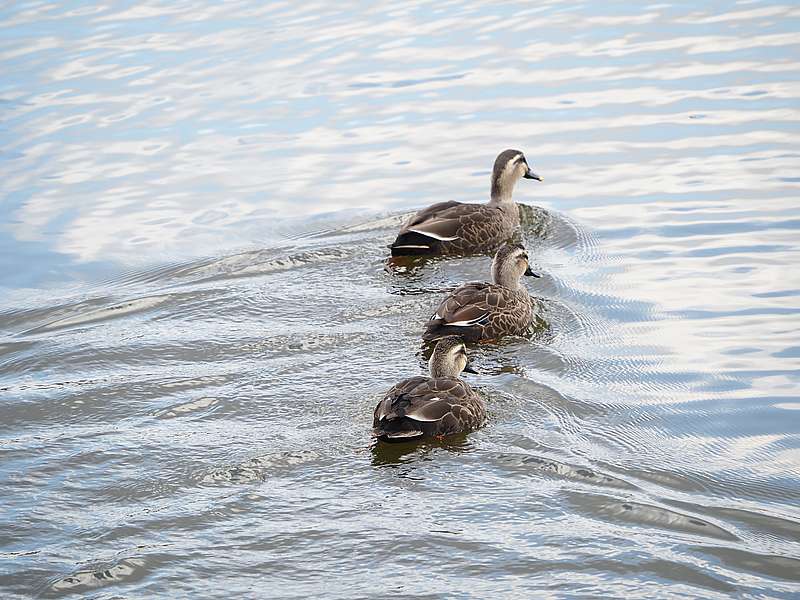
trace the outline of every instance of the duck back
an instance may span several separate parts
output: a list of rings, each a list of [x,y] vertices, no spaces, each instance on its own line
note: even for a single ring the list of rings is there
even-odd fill
[[[426,255],[443,255],[489,253],[513,236],[519,224],[519,210],[515,204],[497,205],[466,204],[451,201],[433,205],[415,214],[402,227],[396,239],[390,246],[393,256]]]
[[[416,438],[449,435],[468,431],[480,426],[485,419],[485,408],[483,402],[469,385],[457,378],[443,377],[436,378],[417,376],[405,380],[392,387],[375,409],[373,423],[373,434],[379,439],[385,441],[409,441]]]
[[[432,341],[447,335],[459,335],[468,343],[497,339],[505,335],[526,335],[533,320],[533,302],[525,289],[513,290],[495,284],[475,282],[462,285],[441,302],[428,322],[422,338],[426,341]]]

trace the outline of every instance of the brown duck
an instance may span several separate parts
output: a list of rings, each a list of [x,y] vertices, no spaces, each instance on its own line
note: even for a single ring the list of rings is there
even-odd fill
[[[522,152],[510,149],[500,153],[494,163],[491,182],[491,198],[487,204],[468,204],[452,201],[437,203],[418,212],[403,225],[394,243],[390,245],[392,256],[427,255],[458,255],[488,253],[494,252],[502,243],[510,239],[519,225],[519,209],[512,199],[512,192],[517,181],[521,178],[541,180],[539,176],[532,172]]]
[[[462,371],[475,372],[469,369],[464,341],[455,335],[439,339],[429,361],[430,376],[417,376],[406,379],[393,386],[375,408],[373,424],[373,435],[383,441],[408,441],[424,437],[443,436],[470,431],[481,426],[486,418],[485,404],[480,396],[466,383],[458,377]]]
[[[507,335],[525,335],[529,332],[535,315],[533,301],[520,281],[522,275],[540,277],[530,269],[528,253],[521,244],[506,243],[497,251],[492,264],[492,283],[475,282],[462,285],[442,301],[427,324],[423,339],[430,341],[446,335],[458,335],[469,342],[494,340]]]

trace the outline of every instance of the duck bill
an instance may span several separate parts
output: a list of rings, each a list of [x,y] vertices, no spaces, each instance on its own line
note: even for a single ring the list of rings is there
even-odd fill
[[[470,363],[467,363],[464,368],[463,372],[474,374],[478,374],[478,373]]]
[[[533,179],[541,182],[543,180],[540,176],[528,169],[528,170],[523,177],[527,179]]]
[[[525,272],[524,271],[524,275],[533,277],[538,278],[542,277],[541,276],[541,275],[536,273],[528,266]]]

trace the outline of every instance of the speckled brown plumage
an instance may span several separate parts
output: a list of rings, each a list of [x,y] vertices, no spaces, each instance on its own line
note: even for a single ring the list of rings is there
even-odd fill
[[[465,382],[457,378],[416,376],[404,380],[393,386],[378,404],[374,412],[373,429],[375,436],[385,441],[394,440],[406,440],[426,436],[450,435],[469,431],[481,427],[486,417],[485,405],[479,395]]]
[[[491,253],[506,241],[512,238],[519,225],[519,210],[515,203],[496,205],[468,204],[451,201],[433,205],[417,213],[403,225],[397,238],[390,248],[394,256],[418,254],[460,255]],[[439,240],[426,235],[422,231],[432,233],[443,238],[457,238],[450,240]],[[424,246],[416,250],[411,246]]]
[[[436,339],[444,335],[459,335],[469,342],[494,340],[506,335],[516,335],[523,336],[529,333],[534,316],[534,307],[532,299],[525,289],[511,290],[499,285],[487,283],[469,283],[459,287],[439,305],[427,326],[423,338],[428,341]],[[475,323],[468,326],[453,326],[447,324],[466,321]]]

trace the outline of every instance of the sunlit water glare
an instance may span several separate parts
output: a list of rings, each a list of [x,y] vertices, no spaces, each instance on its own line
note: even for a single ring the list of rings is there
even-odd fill
[[[0,588],[4,597],[417,597],[797,597],[800,581],[800,8],[792,3],[470,3],[462,0],[341,7],[334,3],[9,3],[0,12]],[[419,342],[423,323],[442,294],[463,281],[488,278],[488,258],[432,262],[412,274],[387,273],[383,264],[403,213],[441,200],[485,201],[492,160],[503,148],[520,148],[545,182],[520,181],[514,199],[544,209],[527,214],[526,242],[543,277],[527,284],[547,315],[549,327],[529,341],[517,339],[473,351],[479,376],[466,376],[486,396],[490,414],[486,428],[450,442],[373,449],[369,433],[374,405],[391,383],[426,369]]]

